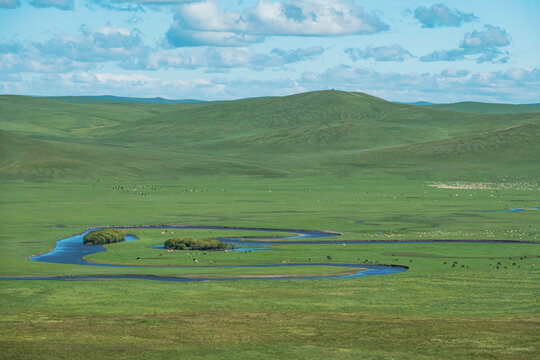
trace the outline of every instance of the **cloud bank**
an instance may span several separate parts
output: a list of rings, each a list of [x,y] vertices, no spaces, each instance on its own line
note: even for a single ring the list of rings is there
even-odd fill
[[[470,22],[478,18],[472,13],[464,13],[456,9],[452,10],[443,4],[435,4],[428,8],[423,6],[416,8],[414,12],[414,17],[421,23],[423,28],[452,27],[458,27],[467,22]]]
[[[210,0],[206,1],[182,4],[177,9],[173,24],[167,33],[167,38],[170,44],[176,47],[203,46],[209,45],[218,46],[243,46],[253,43],[263,41],[265,36],[336,36],[356,34],[372,34],[387,30],[389,26],[384,23],[374,14],[367,13],[353,2],[348,0],[337,0],[333,1],[321,0],[286,0],[282,2],[275,2],[264,0],[258,1],[255,7],[246,10],[242,13],[221,11],[217,1]]]
[[[20,6],[21,4],[20,0],[0,0],[0,9],[14,9]]]
[[[369,46],[364,49],[356,48],[349,48],[345,50],[345,51],[353,61],[357,61],[363,59],[373,59],[377,61],[394,61],[403,62],[406,58],[414,56],[412,54],[401,47],[400,45],[395,44],[390,46],[371,47]]]
[[[29,3],[33,6],[39,8],[52,8],[50,7],[56,8],[62,10],[73,10],[74,8],[74,1],[72,0],[30,0]]]
[[[211,71],[228,71],[229,69],[241,67],[259,71],[269,68],[284,67],[291,64],[316,58],[323,54],[325,50],[319,46],[291,49],[276,48],[268,53],[260,53],[246,47],[204,47],[185,49],[161,49],[144,44],[139,30],[108,25],[92,29],[83,25],[79,30],[79,34],[75,36],[71,35],[56,36],[46,41],[26,44],[20,43],[0,43],[0,71],[6,73],[32,72],[39,73],[63,73],[76,70],[93,70],[107,63],[112,63],[120,68],[130,70],[191,69],[205,68]]]
[[[505,63],[509,60],[508,52],[504,52],[499,48],[510,45],[511,41],[510,35],[502,28],[488,24],[481,30],[475,30],[465,35],[463,41],[458,49],[444,50],[438,50],[424,56],[420,57],[420,61],[428,62],[437,61],[453,61],[464,60],[469,57],[474,57],[477,63],[491,62],[494,63]]]

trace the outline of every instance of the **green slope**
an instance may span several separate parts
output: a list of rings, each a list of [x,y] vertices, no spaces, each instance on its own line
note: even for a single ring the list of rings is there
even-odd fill
[[[100,145],[77,144],[64,142],[34,139],[0,130],[0,151],[2,155],[0,159],[0,178],[15,179],[19,178],[38,181],[54,178],[92,178],[104,176],[166,178],[173,178],[183,175],[204,175],[225,174],[260,175],[272,177],[290,175],[287,171],[278,168],[262,165],[255,161],[239,160],[225,156],[218,159],[203,153],[180,154],[156,150],[152,151]]]
[[[0,127],[7,131],[2,133],[3,143],[2,174],[11,177],[43,176],[47,177],[119,175],[124,176],[160,176],[171,177],[200,174],[246,174],[266,176],[280,176],[321,174],[346,174],[365,171],[397,171],[409,173],[424,173],[426,168],[445,174],[461,171],[475,171],[475,176],[490,175],[515,171],[518,176],[536,176],[540,158],[539,139],[540,113],[479,114],[392,103],[366,94],[335,91],[320,91],[283,97],[247,99],[225,102],[166,105],[129,103],[97,104],[74,104],[47,99],[16,96],[0,96]]]
[[[471,177],[500,177],[511,176],[540,177],[540,123],[528,124],[499,129],[476,135],[459,137],[404,146],[400,146],[376,151],[352,151],[329,154],[323,163],[340,170],[341,172],[377,168],[428,177],[437,174],[457,179]]]
[[[434,140],[473,135],[499,128],[517,125],[537,119],[540,114],[490,115],[466,114],[391,103],[368,95],[335,91],[322,91],[277,98],[249,99],[175,111],[150,118],[97,130],[104,142],[115,141],[126,145],[152,146],[156,143],[171,149],[186,148],[243,153],[247,150],[252,153],[318,153],[334,150],[371,150]]]
[[[120,97],[109,95],[103,95],[101,96],[57,96],[45,97],[48,99],[65,102],[79,104],[106,104],[123,102],[136,103],[163,104],[194,103],[202,101],[198,100],[190,99],[176,100],[166,99],[161,97],[149,98],[125,97]]]
[[[474,113],[481,114],[506,114],[529,113],[540,113],[540,104],[517,104],[519,105],[509,104],[483,103],[476,102],[459,102],[461,103],[445,104],[435,104],[425,105],[426,108]]]
[[[51,99],[11,95],[0,95],[0,128],[9,131],[38,138],[70,140],[92,135],[92,130],[116,125],[166,113],[183,106],[195,106],[199,103],[189,104],[168,105],[127,103],[97,104],[79,104],[49,100]]]

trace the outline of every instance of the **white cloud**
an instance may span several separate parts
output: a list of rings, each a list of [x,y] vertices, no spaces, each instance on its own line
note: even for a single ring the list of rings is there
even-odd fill
[[[73,10],[74,8],[74,1],[72,0],[30,0],[29,3],[33,6],[39,8],[56,8],[62,10]]]
[[[373,47],[369,46],[364,49],[356,48],[349,48],[345,50],[345,51],[354,62],[361,59],[368,59],[372,58],[378,61],[404,61],[406,58],[414,56],[411,53],[401,47],[400,45],[394,44],[395,45],[387,46]]]
[[[171,68],[186,69],[205,68],[210,69],[214,72],[220,69],[225,70],[233,68],[247,68],[260,71],[270,67],[281,67],[298,62],[309,60],[318,56],[324,52],[324,48],[317,46],[289,50],[275,49],[269,54],[258,53],[246,47],[229,48],[225,47],[204,47],[186,50],[169,50],[151,51],[146,53],[145,57],[135,58],[122,62],[121,66],[127,69],[154,70]]]
[[[20,6],[21,5],[20,0],[0,0],[0,9],[14,9]]]
[[[297,78],[285,77],[265,80],[244,78],[229,79],[224,77],[186,80],[171,78],[164,79],[148,75],[89,72],[76,72],[59,75],[49,74],[34,76],[30,79],[14,78],[0,78],[0,89],[5,93],[11,93],[45,95],[65,95],[114,94],[120,96],[130,96],[147,97],[161,96],[171,98],[225,99],[264,96],[273,96],[286,95],[306,91],[335,88],[339,90],[364,92],[390,100],[409,101],[423,100],[433,102],[478,101],[524,103],[538,102],[538,93],[540,93],[540,68],[519,68],[489,72],[471,72],[454,69],[449,69],[436,73],[410,73],[380,72],[374,69],[359,67],[337,66],[320,73],[305,72]]]
[[[502,28],[487,24],[483,29],[470,32],[465,35],[459,49],[443,50],[438,50],[426,55],[420,57],[420,61],[428,62],[435,61],[454,61],[463,60],[474,56],[477,63],[489,62],[496,63],[505,63],[509,60],[508,52],[503,52],[498,48],[508,46],[511,42],[510,35]]]
[[[76,69],[91,69],[97,67],[100,63],[114,61],[119,62],[129,59],[143,56],[149,49],[143,45],[138,31],[106,25],[93,30],[83,26],[80,30],[80,35],[75,36],[71,35],[56,36],[44,42],[27,44],[19,43],[0,43],[0,71],[13,73],[20,72],[55,72],[62,73],[72,71]]]
[[[148,7],[153,8],[165,6],[170,6],[175,5],[186,2],[191,2],[195,0],[87,0],[87,6],[90,8],[97,6],[110,10],[129,11],[139,10],[143,10]]]
[[[198,31],[182,28],[178,23],[174,23],[167,32],[166,36],[170,44],[175,47],[215,46],[230,47],[239,47],[248,45],[254,43],[263,41],[264,37],[230,32],[214,31]]]
[[[167,33],[168,40],[174,46],[201,46],[206,45],[237,46],[262,41],[265,36],[336,36],[354,34],[372,34],[387,30],[388,26],[384,23],[374,14],[367,13],[350,0],[287,0],[280,2],[273,2],[265,0],[259,0],[255,7],[242,13],[220,11],[218,2],[214,0],[183,4],[178,7],[174,23]]]
[[[436,73],[415,73],[379,72],[373,69],[347,66],[335,66],[322,73],[305,72],[299,81],[300,85],[307,89],[337,88],[348,91],[358,91],[365,92],[391,100],[408,101],[424,100],[433,102],[474,101],[528,103],[526,102],[538,102],[538,93],[540,93],[540,69],[532,68],[517,68],[504,71],[480,72],[470,72],[465,70],[449,69]]]
[[[417,8],[414,12],[414,17],[421,23],[423,28],[450,27],[459,27],[465,22],[470,22],[478,18],[473,13],[464,13],[456,9],[452,10],[443,4],[435,4],[429,8],[422,6]]]

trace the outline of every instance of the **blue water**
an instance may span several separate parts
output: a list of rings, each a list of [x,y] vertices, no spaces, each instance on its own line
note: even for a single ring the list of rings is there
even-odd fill
[[[33,277],[0,277],[0,280],[54,280],[58,281],[79,280],[125,279],[137,279],[157,281],[194,282],[233,280],[269,280],[292,279],[319,279],[323,278],[330,279],[353,278],[357,277],[400,273],[406,271],[406,267],[379,265],[340,264],[278,264],[274,265],[260,265],[216,266],[214,267],[269,267],[292,266],[314,266],[312,265],[325,266],[349,267],[363,268],[354,274],[330,276],[323,276],[291,277],[287,276],[266,278],[259,278],[255,277],[249,278],[241,278],[237,277],[225,278],[190,278],[163,276],[141,275],[100,275],[78,276],[55,276]]]
[[[476,210],[470,212],[525,212],[535,210],[540,210],[540,207],[533,207],[529,208],[515,208],[499,210]]]
[[[371,244],[375,243],[382,244],[441,242],[472,243],[520,243],[539,244],[539,242],[531,241],[516,241],[494,240],[480,241],[458,240],[449,240],[425,241],[421,240],[401,241],[376,240],[368,241],[355,240],[339,241],[321,241],[291,240],[296,239],[331,237],[341,236],[340,234],[330,232],[307,230],[233,227],[209,226],[158,225],[146,225],[142,226],[117,226],[109,228],[126,229],[148,228],[163,229],[204,229],[227,230],[240,230],[296,233],[300,235],[282,237],[271,240],[263,241],[245,237],[229,238],[217,238],[237,246],[236,251],[272,250],[263,247],[268,245],[291,244]],[[30,258],[33,261],[64,264],[99,266],[108,267],[152,267],[145,265],[130,265],[98,264],[90,263],[83,259],[85,256],[96,253],[106,251],[101,245],[86,245],[83,241],[84,234],[100,228],[93,228],[82,233],[58,241],[54,249],[48,253]],[[224,267],[228,268],[247,267],[315,266],[331,266],[367,268],[369,270],[360,270],[354,274],[346,275],[307,277],[294,277],[250,278],[260,280],[322,278],[346,278],[397,273],[406,271],[407,267],[385,265],[349,264],[269,264],[265,265],[215,265],[211,267]],[[91,276],[65,276],[35,277],[4,277],[0,280],[88,280],[111,279],[141,279],[157,281],[198,281],[221,280],[238,280],[247,278],[189,278],[143,275],[93,275]],[[126,235],[126,241],[133,241],[138,239],[133,235]],[[153,248],[163,248],[163,244]],[[178,267],[194,267],[192,266],[174,266]]]
[[[88,265],[95,265],[83,260],[83,257],[92,254],[106,251],[107,250],[100,245],[90,245],[84,244],[83,237],[92,230],[85,231],[87,232],[66,238],[57,242],[55,247],[51,252],[30,258],[30,260],[34,261],[65,264]],[[133,241],[138,239],[133,235],[127,234],[125,240],[126,241]]]
[[[132,267],[128,265],[98,264],[90,263],[83,259],[86,255],[107,251],[100,245],[92,245],[84,244],[83,237],[89,232],[100,228],[93,228],[81,233],[58,241],[55,248],[51,252],[30,258],[29,260],[52,263],[99,266],[114,267]],[[151,228],[160,229],[203,229],[226,230],[242,230],[275,232],[298,233],[299,235],[281,237],[278,239],[293,239],[329,237],[333,237],[340,236],[340,234],[327,232],[308,230],[282,229],[249,228],[233,227],[203,226],[162,225],[153,225],[149,226],[118,226],[109,228],[124,229]],[[218,238],[218,239],[240,247],[237,251],[271,250],[264,248],[260,248],[271,244],[280,243],[280,241],[265,242],[248,240],[241,237]],[[126,235],[126,241],[138,240],[134,235]],[[164,249],[164,245],[157,245],[152,248],[160,249]],[[303,243],[298,241],[294,243]]]
[[[287,276],[267,278],[188,278],[164,276],[136,275],[108,275],[74,276],[24,277],[4,277],[0,280],[54,280],[58,281],[79,280],[124,279],[140,279],[156,281],[170,281],[185,282],[219,280],[242,280],[250,279],[263,280],[327,278],[331,279],[356,277],[397,273],[406,271],[406,267],[378,265],[340,264],[266,264],[262,265],[215,265],[211,267],[230,268],[247,268],[270,267],[299,266],[336,266],[349,268],[354,267],[363,269],[353,274],[330,276],[291,277]],[[89,232],[99,228],[93,228],[82,233],[58,241],[55,248],[51,252],[30,258],[29,260],[52,263],[114,267],[149,267],[144,265],[134,265],[96,264],[87,262],[83,257],[96,253],[106,251],[101,245],[90,245],[84,244],[83,237]],[[157,225],[155,226],[127,226],[111,227],[124,229],[131,228],[168,228],[242,230],[296,233],[300,235],[282,237],[278,239],[296,239],[320,237],[330,237],[341,236],[335,233],[308,230],[280,229],[248,228],[215,227],[193,226]],[[247,240],[241,237],[235,238],[218,238],[237,246],[241,244],[251,247],[239,247],[231,251],[273,250],[254,246],[266,246],[270,243],[253,240]],[[126,241],[132,241],[138,239],[133,235],[126,235]],[[270,242],[276,244],[282,243],[277,239]],[[165,248],[162,244],[153,248]],[[300,241],[291,241],[291,243],[303,243]],[[192,266],[174,266],[178,267],[194,267]]]

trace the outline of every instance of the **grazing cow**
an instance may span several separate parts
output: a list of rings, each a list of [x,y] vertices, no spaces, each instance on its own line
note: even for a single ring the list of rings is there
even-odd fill
[[[328,260],[331,260],[332,258],[329,254],[327,257]]]

